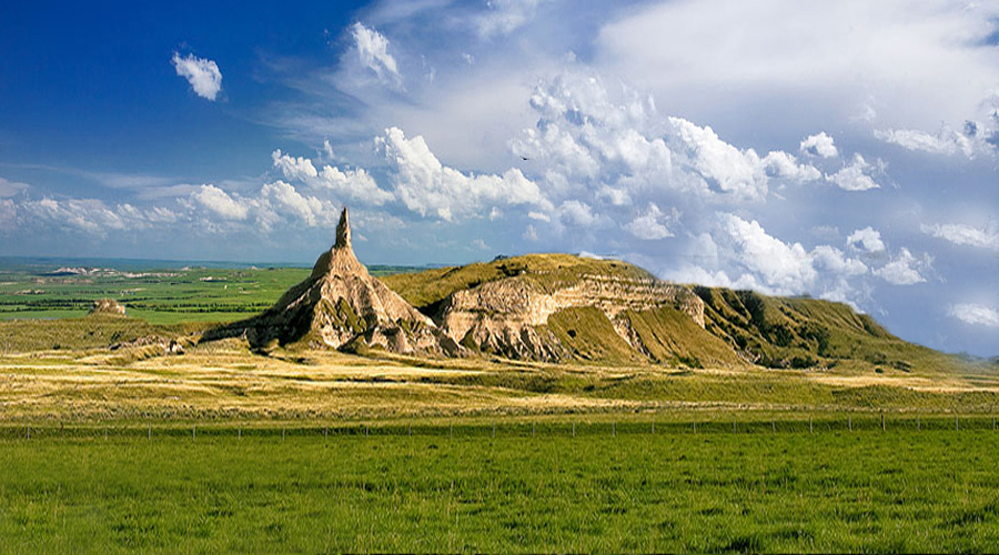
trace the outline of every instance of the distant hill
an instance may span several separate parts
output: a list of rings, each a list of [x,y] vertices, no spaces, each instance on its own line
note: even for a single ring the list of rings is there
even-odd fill
[[[461,266],[375,277],[355,258],[346,208],[338,226],[336,244],[318,259],[309,277],[289,290],[269,309],[260,315],[207,332],[204,340],[243,336],[256,349],[323,347],[353,352],[386,351],[418,356],[447,357],[497,357],[511,360],[627,366],[657,365],[675,368],[765,368],[889,374],[933,373],[972,363],[903,341],[890,333],[868,315],[859,314],[844,304],[806,298],[769,297],[753,292],[664,282],[642,268],[620,261],[559,254],[533,254]]]
[[[885,373],[936,372],[962,364],[959,359],[896,338],[868,315],[859,314],[845,304],[815,299],[770,297],[752,292],[662,282],[643,269],[624,262],[583,258],[566,254],[534,254],[462,266],[387,276],[381,279],[470,351],[516,358],[587,361],[612,364],[652,363],[679,366],[757,365],[772,368],[813,369],[837,367],[841,370]]]

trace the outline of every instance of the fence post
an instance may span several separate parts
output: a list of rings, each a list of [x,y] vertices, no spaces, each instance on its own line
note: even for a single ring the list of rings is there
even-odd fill
[[[536,436],[535,435],[535,424],[536,423],[532,422],[532,437]]]
[[[811,435],[813,432],[813,427],[812,418],[810,415],[809,420],[809,431]]]
[[[886,429],[886,427],[885,414],[882,412],[880,416],[881,416],[881,426],[883,433]]]
[[[957,415],[955,415],[955,431],[959,431],[959,416]]]
[[[411,436],[412,436],[412,425],[411,421],[408,425],[408,435]]]
[[[652,435],[655,435],[655,420],[653,416],[651,427],[651,431]]]
[[[147,439],[150,440],[151,440],[151,423],[148,423],[147,426],[148,426],[147,431]]]
[[[285,440],[286,430],[285,426],[282,426],[282,441],[284,441]]]
[[[696,419],[693,423],[693,433],[695,434],[697,433],[696,426]]]
[[[576,426],[574,420],[572,423],[572,437],[574,438],[576,435]]]
[[[31,438],[31,435],[30,424],[28,424],[26,428],[26,435],[28,440],[32,439]]]
[[[848,428],[852,433],[852,416],[848,415]]]
[[[615,436],[616,436],[616,422],[612,422],[612,437]]]
[[[192,425],[192,440],[196,439],[196,424],[194,425]]]
[[[241,424],[239,425],[238,426],[238,438],[241,439],[242,433],[242,428]]]
[[[104,439],[106,442],[108,434],[107,433],[107,426],[104,426],[103,435],[104,435]]]
[[[450,422],[449,425],[449,439],[453,437],[453,422]]]
[[[495,438],[496,430],[496,425],[494,421],[492,424],[492,433],[491,437],[494,438]]]
[[[775,420],[772,420],[772,433],[774,433],[775,435],[776,431]]]

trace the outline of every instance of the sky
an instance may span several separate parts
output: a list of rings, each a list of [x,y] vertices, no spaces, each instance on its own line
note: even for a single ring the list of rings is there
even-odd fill
[[[999,1],[731,0],[608,2],[581,0],[243,2],[5,2],[0,10],[0,256],[70,256],[287,263],[309,263],[332,244],[340,208],[350,206],[357,256],[368,264],[457,264],[531,252],[566,252],[619,258],[642,266],[664,279],[842,301],[873,316],[902,338],[946,351],[999,356]]]

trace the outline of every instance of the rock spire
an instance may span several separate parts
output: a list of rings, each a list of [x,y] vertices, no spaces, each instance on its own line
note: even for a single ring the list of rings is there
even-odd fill
[[[367,271],[353,254],[348,211],[345,206],[339,221],[334,246],[319,257],[309,278],[288,290],[274,306],[256,318],[235,324],[219,332],[220,337],[243,333],[254,347],[267,348],[276,340],[279,345],[303,343],[311,347],[323,346],[350,351],[379,347],[391,352],[404,353],[439,354],[459,350],[458,346],[439,331],[433,321],[421,313]]]
[[[351,239],[351,233],[348,212],[348,208],[344,206],[337,226],[335,243],[333,249],[343,249],[352,250]]]

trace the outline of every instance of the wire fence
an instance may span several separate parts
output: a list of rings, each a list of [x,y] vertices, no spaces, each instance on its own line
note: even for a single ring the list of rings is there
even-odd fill
[[[982,415],[912,415],[862,414],[796,418],[713,418],[709,419],[585,420],[525,420],[466,421],[458,418],[451,421],[417,422],[325,423],[289,424],[225,422],[185,423],[168,422],[88,424],[28,423],[0,425],[0,440],[81,439],[126,439],[186,438],[193,441],[215,438],[274,438],[281,440],[296,438],[333,438],[342,437],[413,436],[447,438],[507,438],[609,436],[664,436],[682,434],[795,434],[927,432],[997,431],[997,417]]]

